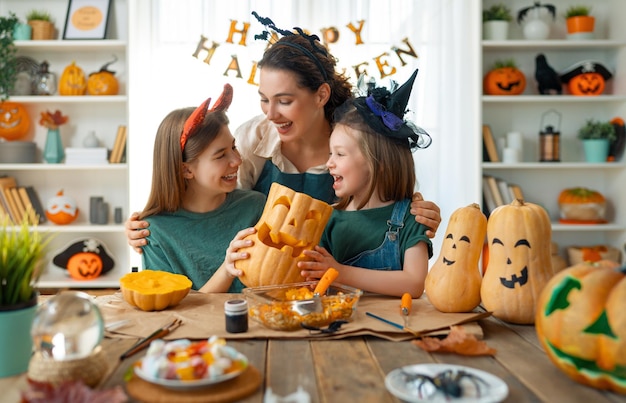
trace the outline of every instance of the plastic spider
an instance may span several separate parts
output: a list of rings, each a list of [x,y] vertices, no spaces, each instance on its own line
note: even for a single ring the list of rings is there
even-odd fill
[[[429,383],[438,391],[439,391],[447,398],[460,398],[463,394],[463,387],[460,382],[464,379],[467,379],[475,385],[478,397],[481,395],[481,384],[488,388],[488,383],[479,377],[463,370],[446,370],[432,377],[424,374],[410,373],[402,371],[406,382],[417,382],[417,389],[420,398],[422,398],[424,386]]]

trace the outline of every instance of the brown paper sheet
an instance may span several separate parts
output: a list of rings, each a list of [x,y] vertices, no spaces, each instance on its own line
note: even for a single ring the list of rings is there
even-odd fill
[[[414,335],[368,316],[364,312],[369,312],[402,325],[403,321],[399,308],[400,298],[366,294],[361,297],[355,314],[350,323],[343,325],[338,332],[328,335],[312,335],[308,330],[280,331],[269,329],[250,318],[248,332],[233,334],[225,331],[224,303],[227,299],[244,298],[239,294],[207,294],[192,292],[177,306],[163,311],[155,312],[145,312],[131,306],[122,299],[120,292],[114,294],[96,297],[96,302],[100,309],[106,324],[122,320],[128,320],[127,324],[105,334],[111,337],[146,337],[158,328],[167,324],[177,317],[183,320],[183,325],[165,338],[170,340],[180,338],[205,339],[213,335],[229,339],[273,338],[278,339],[303,339],[317,337],[324,337],[328,339],[337,339],[355,336],[370,335],[393,341],[413,340]],[[423,297],[414,301],[408,324],[412,330],[421,332],[433,329],[445,328],[480,317],[478,313],[442,313],[437,310]],[[482,328],[475,322],[463,324],[466,332],[482,338]],[[450,330],[442,330],[428,335],[445,335]]]

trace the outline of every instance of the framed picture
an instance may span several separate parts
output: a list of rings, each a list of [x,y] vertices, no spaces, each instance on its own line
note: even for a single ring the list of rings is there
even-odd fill
[[[106,39],[108,22],[112,0],[69,0],[68,8],[63,36],[63,39]]]

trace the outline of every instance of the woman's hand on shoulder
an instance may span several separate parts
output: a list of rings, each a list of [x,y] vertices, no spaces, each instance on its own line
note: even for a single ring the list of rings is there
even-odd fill
[[[426,231],[426,235],[430,238],[434,238],[437,230],[441,222],[440,208],[433,201],[424,201],[420,192],[416,192],[413,196],[409,211],[414,215],[417,222],[424,225],[430,229]]]
[[[250,239],[244,239],[249,235],[253,234],[257,231],[254,227],[250,227],[238,232],[230,243],[227,249],[224,263],[227,272],[232,278],[242,276],[242,271],[235,267],[235,262],[238,260],[246,259],[250,257],[249,252],[239,252],[239,249],[253,246],[254,242]]]
[[[125,223],[125,232],[128,240],[128,244],[133,247],[136,252],[140,254],[142,253],[142,246],[146,246],[147,242],[146,236],[147,238],[151,232],[147,229],[150,224],[146,221],[139,220],[139,212],[134,212],[128,219]]]

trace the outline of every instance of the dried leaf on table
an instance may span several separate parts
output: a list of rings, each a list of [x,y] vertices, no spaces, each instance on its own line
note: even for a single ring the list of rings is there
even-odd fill
[[[497,350],[488,347],[486,343],[477,339],[474,335],[466,333],[461,326],[452,326],[449,334],[443,340],[435,337],[424,337],[421,339],[413,340],[412,343],[429,352],[435,352],[454,353],[462,355],[469,355],[473,356],[482,355],[495,355]]]

